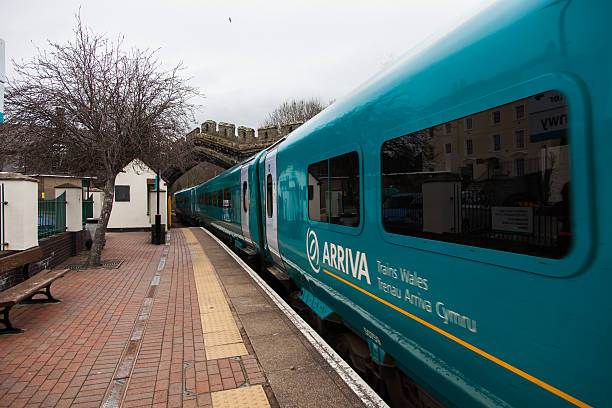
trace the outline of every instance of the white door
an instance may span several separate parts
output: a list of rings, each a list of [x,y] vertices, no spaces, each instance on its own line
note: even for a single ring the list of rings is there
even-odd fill
[[[277,215],[278,211],[277,194],[276,154],[278,150],[274,149],[267,154],[265,161],[265,178],[264,178],[266,230],[266,239],[268,247],[274,261],[282,266],[283,264],[279,253],[278,240]]]
[[[245,241],[252,244],[249,227],[250,211],[250,201],[249,197],[250,191],[248,180],[248,163],[242,167],[241,172],[241,194],[240,198],[241,216],[241,224],[243,236]]]

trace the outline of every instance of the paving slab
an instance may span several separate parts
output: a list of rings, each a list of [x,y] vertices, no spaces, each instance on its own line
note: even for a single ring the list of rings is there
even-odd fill
[[[199,228],[172,230],[165,245],[151,245],[149,232],[108,233],[102,258],[124,260],[118,270],[92,269],[71,271],[53,284],[53,290],[62,303],[17,306],[11,312],[12,322],[26,330],[23,334],[0,336],[0,406],[89,406],[93,407],[144,406],[184,406],[217,407],[236,406],[305,407],[329,405],[359,407],[362,403],[267,295],[221,246]],[[83,253],[68,260],[66,264],[82,263],[88,254]]]

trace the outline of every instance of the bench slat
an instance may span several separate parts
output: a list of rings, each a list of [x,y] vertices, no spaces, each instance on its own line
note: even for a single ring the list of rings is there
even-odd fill
[[[44,270],[29,279],[14,286],[0,293],[0,307],[13,305],[29,297],[33,293],[45,287],[49,284],[69,271],[68,269],[59,269],[57,270]]]
[[[38,246],[33,248],[0,258],[0,274],[2,274],[27,264],[41,260],[43,257],[43,253],[41,248]]]

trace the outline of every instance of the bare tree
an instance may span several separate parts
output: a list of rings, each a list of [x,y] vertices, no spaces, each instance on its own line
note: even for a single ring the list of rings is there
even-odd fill
[[[294,99],[285,101],[278,107],[268,115],[262,124],[262,126],[275,126],[279,128],[283,124],[300,121],[305,122],[313,117],[334,102],[330,101],[328,105],[324,105],[318,98],[312,98],[307,100],[303,99],[299,100]]]
[[[155,169],[166,168],[173,152],[182,152],[180,141],[193,117],[194,106],[189,101],[198,93],[179,76],[183,67],[179,64],[170,69],[163,69],[155,51],[124,48],[122,40],[112,41],[91,31],[77,18],[74,40],[66,44],[50,43],[50,51],[39,51],[31,62],[13,64],[18,79],[10,82],[6,97],[6,120],[12,130],[10,139],[21,151],[29,163],[46,160],[50,155],[62,161],[62,167],[76,173],[95,173],[104,183],[104,198],[99,222],[87,263],[91,265],[99,265],[107,227],[112,208],[116,175],[133,160],[138,158]]]

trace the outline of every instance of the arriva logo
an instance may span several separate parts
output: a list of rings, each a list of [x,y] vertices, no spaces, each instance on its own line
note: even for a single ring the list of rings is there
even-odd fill
[[[319,248],[318,239],[316,233],[308,228],[306,243],[307,255],[311,267],[317,274],[320,270],[319,259]]]
[[[320,273],[321,264],[345,273],[360,281],[364,277],[368,284],[371,284],[369,274],[366,253],[358,251],[353,252],[352,248],[346,248],[338,244],[324,242],[322,260],[320,260],[320,252],[318,240],[315,231],[308,229],[306,237],[306,253],[312,270],[316,273]]]

